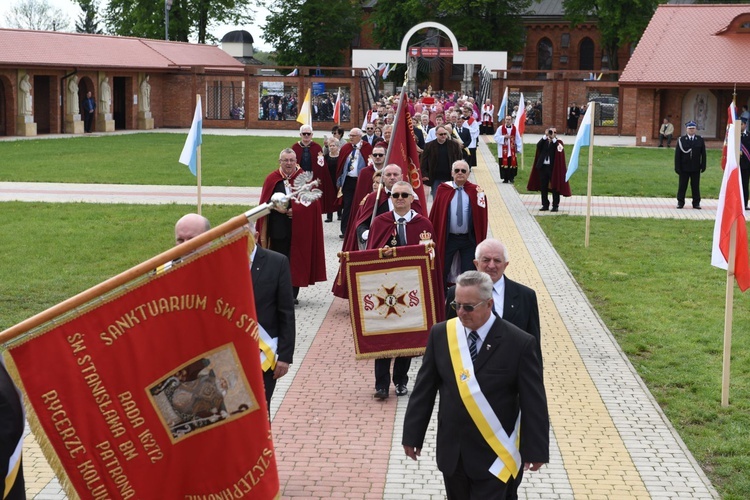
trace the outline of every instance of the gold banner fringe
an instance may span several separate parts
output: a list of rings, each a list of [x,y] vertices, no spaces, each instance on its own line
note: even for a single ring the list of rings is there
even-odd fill
[[[375,353],[355,353],[355,360],[376,359],[386,359],[400,357],[416,357],[424,355],[426,348],[414,348],[410,349],[403,349],[399,350],[383,351]]]

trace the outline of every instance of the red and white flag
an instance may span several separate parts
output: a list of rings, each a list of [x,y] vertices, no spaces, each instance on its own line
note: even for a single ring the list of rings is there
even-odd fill
[[[341,101],[340,88],[339,88],[336,99],[334,107],[333,118],[333,122],[337,124],[340,124],[341,120]]]
[[[516,130],[516,144],[523,144],[522,139],[525,132],[526,114],[526,107],[522,91],[520,95],[519,107],[516,116],[515,124]]]
[[[722,149],[721,166],[722,170],[726,170],[727,157],[728,143],[728,139],[730,131],[730,127],[734,122],[735,117],[734,112],[735,107],[733,102],[728,109],[727,126],[726,124],[725,138]]]
[[[718,205],[713,237],[712,254],[711,262],[713,266],[727,270],[730,248],[730,236],[732,225],[736,222],[736,241],[734,273],[739,287],[743,292],[750,287],[750,264],[748,256],[748,242],[744,204],[744,198],[740,172],[736,154],[738,147],[735,132],[736,123],[735,118],[735,107],[733,102],[728,109],[729,120],[727,136],[727,144],[726,167],[724,171]]]

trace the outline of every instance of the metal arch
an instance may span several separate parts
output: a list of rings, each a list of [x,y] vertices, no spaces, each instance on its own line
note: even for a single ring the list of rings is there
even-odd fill
[[[408,42],[415,33],[426,28],[435,28],[447,34],[453,47],[453,64],[479,64],[491,71],[503,71],[507,69],[507,52],[501,51],[459,51],[459,46],[456,38],[452,31],[444,25],[433,21],[426,21],[412,27],[403,38],[400,50],[389,50],[353,49],[352,54],[352,67],[357,68],[366,68],[375,67],[380,63],[392,63],[405,64],[408,59]]]

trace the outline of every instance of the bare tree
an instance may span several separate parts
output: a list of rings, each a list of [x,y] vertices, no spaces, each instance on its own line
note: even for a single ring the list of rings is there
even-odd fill
[[[20,0],[12,6],[5,17],[5,24],[11,28],[34,30],[59,31],[69,31],[70,20],[61,9],[54,8],[49,4],[48,0]]]

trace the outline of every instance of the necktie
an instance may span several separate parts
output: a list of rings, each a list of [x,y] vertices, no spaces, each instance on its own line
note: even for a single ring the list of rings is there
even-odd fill
[[[406,221],[404,217],[402,217],[398,219],[398,229],[397,229],[400,242],[399,243],[400,246],[405,246],[406,244],[405,223]]]
[[[459,227],[463,226],[463,188],[458,186],[457,191],[457,209],[456,213],[457,219],[457,224]]]
[[[469,350],[472,362],[476,359],[477,353],[477,341],[479,340],[479,336],[476,331],[471,331],[469,335]]]

